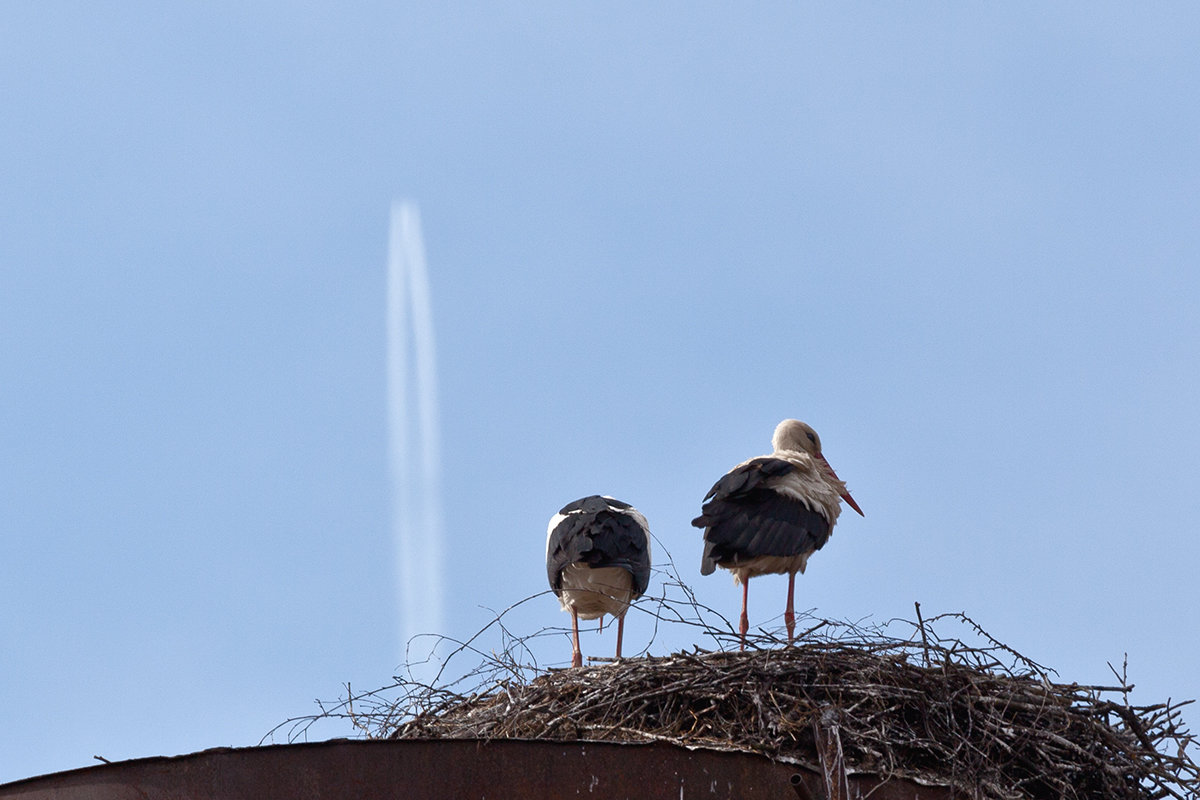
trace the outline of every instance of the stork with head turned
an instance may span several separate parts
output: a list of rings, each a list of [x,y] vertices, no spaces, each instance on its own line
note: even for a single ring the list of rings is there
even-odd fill
[[[630,505],[606,496],[593,495],[568,504],[552,517],[548,526],[546,557],[548,580],[563,609],[572,614],[573,667],[582,667],[582,655],[579,643],[578,620],[602,618],[605,613],[618,619],[616,658],[621,658],[624,616],[630,604],[644,593],[648,585],[651,568],[649,528],[645,517]]]
[[[749,578],[767,574],[787,574],[789,578],[785,622],[790,646],[794,637],[794,596],[795,574],[804,572],[808,558],[825,544],[840,513],[842,499],[860,515],[864,514],[822,454],[820,438],[810,426],[793,418],[780,422],[773,435],[773,454],[745,460],[722,477],[706,495],[701,514],[691,524],[705,530],[701,574],[711,574],[717,566],[729,570],[743,589],[740,623],[741,649],[744,649],[748,623],[747,607]]]

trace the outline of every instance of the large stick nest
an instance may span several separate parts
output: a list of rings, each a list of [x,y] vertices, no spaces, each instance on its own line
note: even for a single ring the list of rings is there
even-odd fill
[[[536,666],[530,639],[563,635],[559,628],[521,637],[511,635],[501,615],[471,640],[459,643],[433,679],[417,680],[412,669],[385,688],[347,696],[318,715],[290,720],[293,738],[319,719],[347,719],[366,736],[404,739],[431,738],[665,741],[693,748],[748,751],[819,770],[830,741],[842,750],[841,766],[848,772],[900,777],[953,788],[970,797],[1009,800],[1020,798],[1200,798],[1200,769],[1191,756],[1197,742],[1184,726],[1179,703],[1131,706],[1124,667],[1110,687],[1054,682],[1052,672],[994,639],[966,616],[952,613],[924,621],[917,606],[917,624],[899,620],[877,628],[818,619],[789,647],[769,633],[751,636],[747,653],[695,649],[663,657],[644,656],[578,669],[544,669]],[[656,622],[693,625],[724,649],[737,641],[727,621],[697,603],[684,586],[685,602],[657,598]],[[482,660],[457,680],[444,678],[447,664],[459,654],[475,655]],[[503,632],[504,645],[487,653],[479,637],[490,628]],[[937,632],[948,624],[957,625],[958,637],[944,637]],[[898,624],[909,632],[905,637],[888,633]]]
[[[633,741],[660,740],[691,747],[750,751],[819,769],[816,736],[839,738],[848,771],[906,778],[955,787],[970,796],[989,798],[1101,798],[1196,797],[1198,769],[1185,752],[1191,738],[1182,730],[1178,705],[1131,706],[1104,696],[1123,697],[1129,686],[1102,687],[1050,682],[1044,670],[998,643],[979,649],[931,638],[922,622],[923,642],[857,636],[857,641],[809,641],[796,646],[745,652],[697,652],[634,659],[580,669],[551,671],[528,681],[506,679],[484,694],[447,697],[388,733],[393,738],[496,738]],[[995,657],[1006,652],[1008,664]]]

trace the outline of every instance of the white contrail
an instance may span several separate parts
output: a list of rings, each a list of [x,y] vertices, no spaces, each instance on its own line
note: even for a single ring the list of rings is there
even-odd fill
[[[443,633],[443,527],[441,509],[435,350],[429,285],[418,211],[412,202],[393,202],[389,230],[387,300],[389,452],[393,499],[393,529],[396,546],[402,649],[416,633]],[[415,409],[411,408],[409,378],[416,378]],[[414,364],[411,376],[409,362],[410,341]]]

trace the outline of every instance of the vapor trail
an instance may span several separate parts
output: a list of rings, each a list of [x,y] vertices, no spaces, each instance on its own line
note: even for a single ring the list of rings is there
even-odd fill
[[[392,482],[393,530],[396,549],[401,648],[417,633],[443,633],[443,528],[440,494],[440,459],[434,335],[427,269],[417,207],[411,202],[393,202],[389,230],[387,297],[389,455]],[[415,409],[408,384],[415,379]]]

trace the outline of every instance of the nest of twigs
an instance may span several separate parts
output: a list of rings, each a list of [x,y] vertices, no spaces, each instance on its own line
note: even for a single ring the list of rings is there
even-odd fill
[[[917,623],[897,620],[875,627],[810,618],[796,645],[786,646],[771,631],[751,635],[747,652],[722,652],[736,647],[737,636],[722,615],[698,603],[688,587],[672,574],[661,597],[644,597],[633,609],[654,617],[654,634],[688,628],[716,644],[718,651],[695,649],[663,657],[643,656],[579,669],[546,669],[537,665],[534,639],[550,636],[560,654],[563,629],[544,629],[525,636],[514,635],[504,617],[534,597],[513,606],[465,643],[434,637],[454,652],[410,665],[391,685],[365,693],[352,692],[317,715],[288,720],[289,738],[303,737],[318,720],[343,719],[371,738],[429,738],[664,741],[692,748],[746,751],[828,772],[832,752],[842,773],[898,777],[952,788],[968,797],[1007,800],[1035,798],[1200,798],[1200,769],[1192,757],[1196,743],[1180,716],[1183,703],[1134,706],[1129,701],[1130,684],[1122,667],[1111,686],[1084,686],[1053,681],[1053,672],[1000,643],[963,614],[946,614],[924,621],[917,605]],[[451,661],[476,658],[460,677],[447,677]],[[488,649],[485,634],[498,634],[502,642]],[[953,624],[956,636],[942,633]]]
[[[819,749],[832,740],[839,744],[847,772],[899,777],[956,788],[969,796],[985,798],[1107,798],[1196,797],[1198,770],[1185,751],[1192,738],[1182,730],[1178,705],[1131,706],[1122,699],[1129,688],[1052,683],[1041,668],[998,643],[976,650],[956,641],[950,647],[927,635],[921,641],[858,637],[857,641],[807,641],[796,646],[739,653],[698,651],[663,657],[646,657],[579,669],[550,671],[529,681],[507,679],[482,695],[448,696],[388,733],[393,738],[441,738],[666,741],[689,747],[749,751],[819,769]],[[1010,654],[1009,664],[996,659],[997,652]]]

